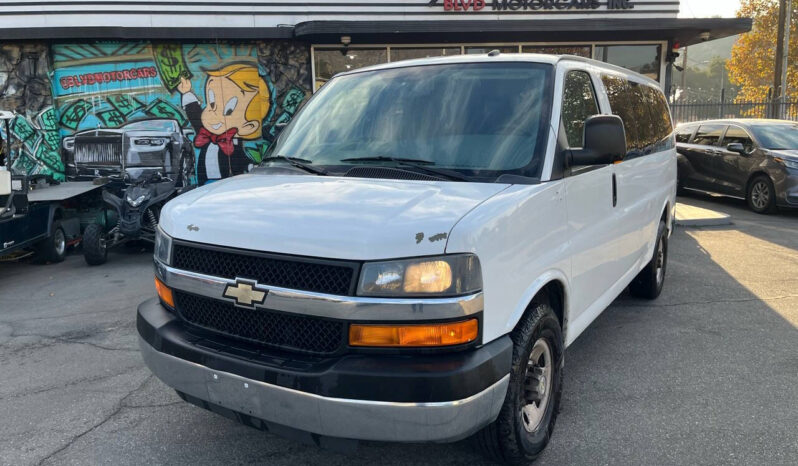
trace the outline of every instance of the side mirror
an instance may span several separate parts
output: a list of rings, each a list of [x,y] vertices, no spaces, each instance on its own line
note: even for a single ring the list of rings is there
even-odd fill
[[[12,189],[11,172],[7,170],[0,169],[0,196],[6,196],[12,194]]]
[[[741,143],[731,143],[726,146],[727,151],[737,153],[741,155],[747,155],[747,151],[745,149],[744,145]]]
[[[622,119],[615,115],[595,115],[588,118],[585,122],[584,129],[583,148],[571,151],[571,165],[607,165],[623,159],[627,152],[625,131]]]

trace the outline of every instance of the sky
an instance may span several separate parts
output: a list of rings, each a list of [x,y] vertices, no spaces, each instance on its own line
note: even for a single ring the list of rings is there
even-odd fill
[[[735,17],[735,14],[740,4],[740,0],[681,0],[680,11],[680,17],[686,18],[719,16],[724,17]]]

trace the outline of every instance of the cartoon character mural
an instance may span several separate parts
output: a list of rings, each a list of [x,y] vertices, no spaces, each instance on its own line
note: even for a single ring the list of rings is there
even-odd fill
[[[182,106],[196,133],[193,144],[200,150],[197,165],[197,176],[199,184],[244,173],[254,161],[246,155],[242,141],[261,139],[262,135],[263,121],[267,119],[272,108],[271,100],[272,92],[266,80],[260,74],[256,65],[249,63],[231,63],[216,69],[206,71],[207,78],[205,84],[205,105],[203,109],[197,97],[193,92],[191,81],[184,76],[176,88],[182,96]]]
[[[299,64],[285,64],[286,72],[280,73],[284,65],[267,58],[268,67],[261,66],[259,52],[266,46],[254,43],[228,43],[196,44],[135,42],[88,42],[84,43],[53,45],[53,96],[58,115],[57,124],[62,138],[90,129],[98,130],[116,128],[134,121],[173,119],[179,123],[194,146],[197,179],[193,181],[200,184],[246,172],[259,162],[275,135],[275,125],[289,121],[309,92],[309,79],[295,72],[292,68],[308,69],[309,57],[298,56]],[[282,88],[275,88],[270,73],[279,73],[278,80]],[[287,75],[300,76],[299,80],[286,80]],[[292,60],[290,53],[280,59]],[[284,50],[290,49],[277,45],[269,45]]]

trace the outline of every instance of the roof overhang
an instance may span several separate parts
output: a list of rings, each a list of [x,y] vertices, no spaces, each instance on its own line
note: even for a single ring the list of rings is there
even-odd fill
[[[717,18],[695,19],[671,18],[634,19],[603,18],[599,19],[469,20],[434,21],[310,21],[297,24],[294,29],[294,38],[316,43],[339,43],[342,35],[351,36],[353,45],[360,43],[424,43],[471,42],[567,42],[590,41],[649,41],[656,40],[669,41],[686,46],[707,41],[706,32],[712,40],[748,32],[752,29],[753,20],[749,18]]]
[[[158,40],[248,40],[293,39],[315,43],[340,44],[341,35],[351,36],[352,44],[377,43],[381,44],[402,43],[523,42],[633,41],[671,41],[686,46],[706,41],[706,32],[712,40],[747,32],[752,29],[752,18],[716,18],[698,19],[664,18],[627,19],[617,18],[599,18],[595,19],[467,20],[351,21],[311,21],[299,23],[294,26],[264,27],[108,27],[103,26],[31,28],[0,28],[0,40],[72,40],[76,39],[129,40],[151,39]]]

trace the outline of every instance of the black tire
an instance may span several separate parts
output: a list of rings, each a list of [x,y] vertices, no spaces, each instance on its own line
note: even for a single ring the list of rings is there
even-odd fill
[[[66,236],[64,231],[59,222],[54,222],[52,229],[53,233],[45,239],[38,243],[35,248],[35,261],[41,263],[57,263],[61,262],[65,259],[67,246],[66,245]]]
[[[655,245],[654,254],[650,262],[646,266],[635,278],[629,286],[630,293],[634,296],[638,298],[653,300],[659,297],[663,288],[667,269],[668,245],[668,234],[665,222],[660,220],[657,235],[657,241]]]
[[[105,245],[103,227],[98,224],[94,223],[89,225],[88,225],[83,234],[83,245],[84,259],[88,265],[99,265],[104,264],[107,260],[107,249]]]
[[[192,151],[191,153],[183,153],[179,160],[178,175],[176,186],[183,188],[187,187],[191,185],[191,178],[194,173],[194,155]]]
[[[746,200],[750,209],[756,213],[761,214],[768,214],[776,211],[776,193],[772,182],[768,176],[764,175],[758,175],[749,182],[746,196]]]
[[[475,435],[475,446],[491,459],[510,464],[527,464],[536,459],[548,443],[553,431],[558,413],[562,393],[563,359],[564,346],[560,324],[552,308],[547,304],[533,304],[532,308],[528,311],[510,335],[513,342],[512,366],[507,394],[498,418]],[[549,346],[549,378],[542,381],[533,375],[534,370],[539,370],[544,368],[530,366],[530,356],[540,340]],[[523,408],[530,405],[530,397],[539,398],[542,393],[546,394],[545,399],[537,402],[542,414],[538,416],[540,422],[530,423]],[[540,390],[540,382],[545,386],[548,379],[548,391]],[[530,387],[538,387],[532,391]]]

